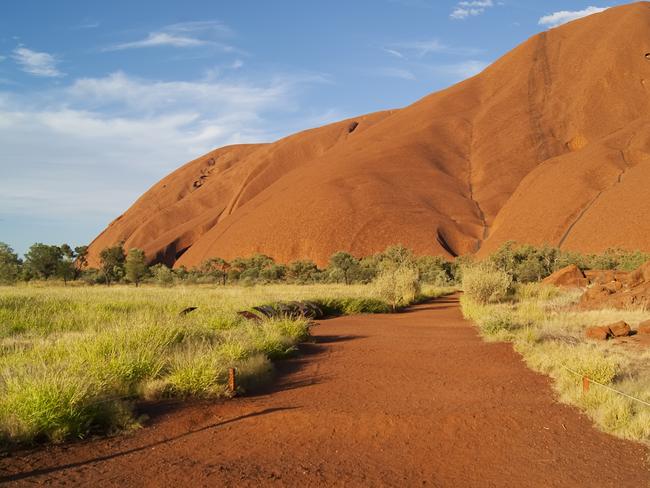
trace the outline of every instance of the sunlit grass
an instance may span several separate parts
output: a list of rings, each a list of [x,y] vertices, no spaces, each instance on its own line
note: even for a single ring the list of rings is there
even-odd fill
[[[264,285],[248,287],[234,286],[179,286],[171,288],[112,286],[81,287],[37,286],[0,287],[0,442],[54,441],[84,436],[91,432],[123,429],[136,424],[131,406],[132,400],[174,397],[222,397],[230,394],[226,387],[229,368],[237,368],[238,383],[244,391],[271,378],[271,361],[294,354],[297,345],[309,336],[309,322],[301,318],[264,319],[260,323],[248,322],[235,313],[261,304],[281,301],[316,300],[328,312],[343,314],[387,312],[390,306],[373,295],[372,288],[364,285]],[[430,296],[437,296],[446,291],[429,287],[423,291]],[[186,307],[198,307],[192,313],[179,315]]]
[[[582,408],[600,428],[621,437],[640,441],[650,444],[650,407],[594,384],[586,394],[582,388],[582,375],[650,403],[650,350],[624,346],[609,342],[596,342],[585,339],[585,328],[589,326],[606,325],[623,319],[634,327],[640,322],[650,318],[650,312],[642,310],[615,310],[611,309],[583,311],[576,308],[580,293],[574,290],[564,290],[539,284],[518,285],[513,299],[501,303],[479,304],[463,295],[461,302],[464,316],[476,323],[482,336],[489,341],[510,341],[531,368],[551,376],[560,400]]]

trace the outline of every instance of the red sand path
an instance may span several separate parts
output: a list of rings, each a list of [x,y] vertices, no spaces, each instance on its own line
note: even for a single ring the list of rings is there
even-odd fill
[[[16,485],[117,486],[412,486],[641,487],[650,485],[650,475],[644,466],[648,453],[642,446],[620,440],[595,430],[588,419],[576,410],[555,402],[548,378],[528,370],[509,344],[484,344],[472,326],[461,318],[456,298],[451,297],[400,315],[347,317],[323,322],[313,330],[318,344],[307,346],[304,357],[281,364],[283,374],[272,390],[259,395],[218,404],[198,404],[158,413],[152,426],[130,435],[51,448],[0,460],[0,482],[13,481]]]

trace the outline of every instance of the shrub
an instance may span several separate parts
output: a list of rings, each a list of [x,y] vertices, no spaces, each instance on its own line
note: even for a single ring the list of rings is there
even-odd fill
[[[401,307],[413,303],[420,292],[420,284],[418,271],[414,266],[403,265],[395,268],[387,267],[381,271],[373,283],[374,290],[377,295],[388,303],[394,311]]]
[[[486,304],[495,301],[499,301],[505,299],[510,292],[512,284],[512,277],[506,272],[496,268],[494,265],[488,262],[484,262],[473,266],[464,268],[462,272],[462,287],[468,298],[481,304]]]
[[[416,264],[420,275],[420,279],[423,283],[432,284],[439,286],[448,286],[452,281],[452,264],[445,259],[439,256],[422,256],[416,259]]]
[[[165,286],[171,286],[174,282],[174,274],[172,270],[163,264],[158,264],[151,267],[150,270],[152,274],[154,281],[158,284]]]

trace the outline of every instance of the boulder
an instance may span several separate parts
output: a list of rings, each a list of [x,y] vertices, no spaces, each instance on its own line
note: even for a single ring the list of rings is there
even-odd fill
[[[597,302],[606,298],[611,294],[611,291],[605,287],[601,285],[596,284],[587,289],[581,298],[581,303]]]
[[[543,283],[563,287],[587,287],[588,281],[585,275],[581,269],[575,265],[569,265],[555,272],[543,280]]]
[[[642,335],[650,335],[650,320],[649,320],[642,322],[638,325],[637,330],[637,334]]]
[[[590,339],[599,340],[607,340],[611,336],[611,332],[608,326],[600,326],[598,327],[588,327],[585,332],[586,337]]]
[[[622,321],[617,322],[606,326],[610,330],[613,337],[625,337],[631,335],[631,328],[626,322]]]

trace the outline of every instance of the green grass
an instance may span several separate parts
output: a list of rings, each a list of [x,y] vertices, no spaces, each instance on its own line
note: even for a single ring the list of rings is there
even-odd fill
[[[633,326],[650,318],[650,312],[643,310],[605,310],[579,311],[576,306],[581,292],[536,284],[517,285],[513,299],[501,303],[480,304],[465,296],[460,299],[464,316],[475,322],[486,341],[510,341],[531,368],[551,376],[560,399],[584,410],[600,428],[617,436],[650,444],[650,408],[632,400],[594,384],[586,394],[582,390],[582,375],[650,403],[650,350],[621,346],[611,342],[596,342],[585,339],[584,332],[587,326],[604,325],[623,319]]]
[[[371,287],[361,285],[270,285],[247,287],[201,285],[164,288],[145,286],[137,288],[124,286],[100,287],[24,286],[0,287],[0,443],[56,442],[97,432],[109,432],[137,426],[132,402],[143,399],[200,397],[207,398],[227,396],[227,374],[229,368],[237,368],[239,386],[245,391],[267,381],[272,375],[272,361],[295,354],[297,344],[309,337],[309,325],[306,319],[270,319],[257,323],[247,322],[235,313],[265,303],[300,300],[315,300],[333,314],[377,313],[389,311],[389,305],[373,296]],[[447,291],[428,287],[424,293],[435,297]],[[180,317],[180,311],[191,305],[198,309]]]

